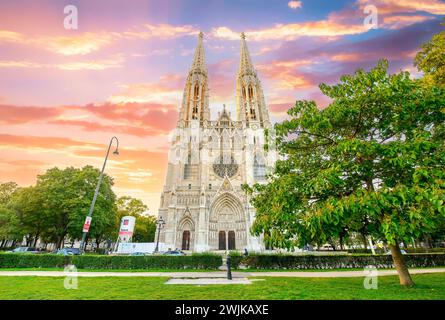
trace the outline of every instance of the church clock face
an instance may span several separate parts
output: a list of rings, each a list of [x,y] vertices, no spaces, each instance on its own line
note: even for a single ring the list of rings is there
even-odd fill
[[[238,165],[235,161],[233,157],[231,157],[230,161],[223,161],[223,156],[220,156],[217,160],[213,165],[213,169],[216,175],[217,175],[222,178],[226,177],[231,178],[238,172]]]

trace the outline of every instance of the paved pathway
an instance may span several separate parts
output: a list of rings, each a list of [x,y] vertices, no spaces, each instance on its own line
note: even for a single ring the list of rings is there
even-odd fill
[[[226,272],[82,272],[82,271],[77,274],[80,277],[158,277],[181,278],[226,278]],[[232,272],[233,278],[258,277],[313,277],[317,278],[344,277],[362,277],[368,275],[363,271],[325,271],[319,272],[297,271],[290,271],[288,272]],[[35,276],[58,277],[63,277],[69,274],[62,271],[0,271],[0,276]],[[439,273],[445,273],[445,268],[432,268],[428,269],[410,269],[410,274]],[[397,275],[396,270],[381,270],[377,272],[379,276],[393,275]]]

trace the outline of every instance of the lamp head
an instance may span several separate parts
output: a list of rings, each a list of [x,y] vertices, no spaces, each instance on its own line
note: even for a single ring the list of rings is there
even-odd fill
[[[113,153],[113,154],[118,155],[119,155],[119,152],[117,148]]]

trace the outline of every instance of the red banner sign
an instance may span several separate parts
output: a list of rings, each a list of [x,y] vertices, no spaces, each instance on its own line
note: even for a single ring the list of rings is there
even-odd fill
[[[83,228],[83,232],[89,232],[90,225],[91,223],[92,218],[93,217],[87,216],[85,220],[85,222]]]

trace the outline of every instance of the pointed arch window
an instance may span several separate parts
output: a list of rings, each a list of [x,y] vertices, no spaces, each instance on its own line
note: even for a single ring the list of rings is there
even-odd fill
[[[248,90],[249,100],[253,100],[253,95],[254,97],[253,93],[253,89],[251,84],[248,86]]]
[[[256,153],[254,157],[254,169],[253,167],[254,175],[254,179],[258,181],[259,180],[264,180],[266,177],[266,168],[264,158],[263,156],[257,153]]]
[[[200,84],[196,83],[194,89],[194,100],[198,100],[199,98],[199,85]]]
[[[192,118],[193,119],[197,119],[198,117],[198,102],[200,97],[199,96],[199,85],[197,82],[194,87],[193,101]]]

